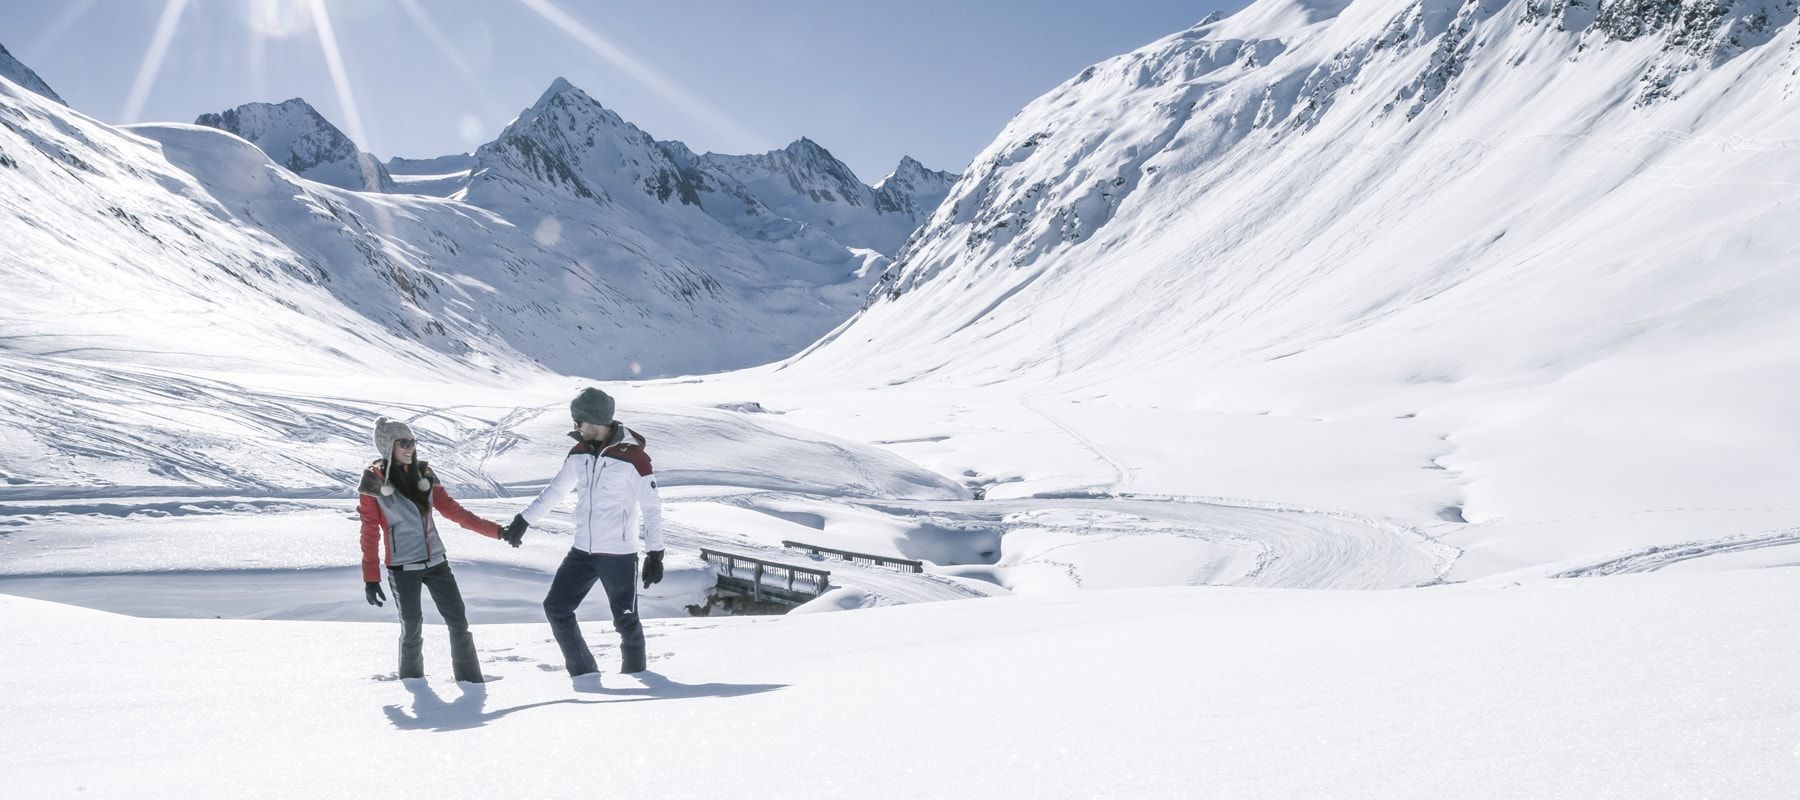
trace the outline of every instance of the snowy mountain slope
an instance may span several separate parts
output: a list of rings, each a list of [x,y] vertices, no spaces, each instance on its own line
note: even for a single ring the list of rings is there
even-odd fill
[[[876,206],[879,210],[896,212],[914,217],[915,229],[940,205],[959,176],[948,172],[931,170],[908,155],[901,159],[895,170],[873,185]]]
[[[195,120],[195,124],[224,130],[254,143],[278,163],[302,177],[346,189],[375,192],[394,192],[397,186],[385,167],[374,156],[359,149],[357,145],[301,98],[294,98],[279,104],[249,103],[218,113],[203,114]]]
[[[837,325],[873,277],[864,258],[829,238],[795,227],[770,232],[767,239],[749,239],[709,214],[680,166],[657,141],[560,78],[494,141],[477,149],[467,189],[458,196],[466,202],[501,215],[558,252],[599,270],[606,284],[635,299],[647,325],[677,321],[687,334],[672,338],[671,346],[690,350],[679,369],[713,370],[777,359]],[[666,374],[674,369],[645,362],[645,368]]]
[[[1800,430],[1783,400],[1800,379],[1795,255],[1800,245],[1788,220],[1800,198],[1800,117],[1789,112],[1800,85],[1794,4],[1781,2],[1579,4],[1435,0],[1269,0],[1089,68],[1026,108],[980,157],[885,276],[864,313],[782,372],[791,381],[917,384],[924,398],[951,386],[994,385],[1106,453],[1119,468],[1098,490],[1281,501],[1401,517],[1467,549],[1458,576],[1798,524],[1800,513],[1780,500],[1799,477]],[[1171,434],[1192,445],[1171,453]]]
[[[708,153],[697,159],[709,169],[741,184],[750,195],[779,216],[813,224],[844,244],[895,254],[947,191],[955,176],[928,170],[910,157],[903,159],[896,171],[875,188],[862,183],[850,168],[813,140],[802,138],[782,149],[755,155],[732,155]]]
[[[11,81],[27,89],[63,105],[68,105],[34,71],[19,61],[0,44],[0,77]]]
[[[442,197],[451,197],[467,185],[469,175],[474,165],[473,155],[465,153],[425,159],[390,158],[385,166],[396,185],[396,191]]]
[[[13,196],[4,225],[17,231],[7,262],[12,334],[32,352],[72,352],[150,364],[194,357],[235,359],[234,368],[266,359],[401,366],[403,370],[488,374],[538,367],[591,375],[668,374],[739,367],[781,358],[840,322],[885,262],[819,237],[751,243],[693,207],[668,218],[658,202],[564,207],[538,202],[554,195],[555,179],[510,171],[501,155],[483,163],[478,194],[515,221],[470,204],[415,196],[352,192],[298,178],[241,138],[202,126],[146,125],[124,134],[10,85],[0,100],[9,120],[0,180]],[[231,119],[274,142],[310,142],[313,131],[271,122],[309,116],[303,108],[255,108]],[[242,315],[227,335],[195,336],[191,302],[220,307],[221,318]],[[599,159],[591,180],[632,180]],[[514,129],[508,142],[530,148],[536,141]],[[221,278],[235,282],[229,293],[210,288]]]
[[[196,176],[245,223],[267,231],[312,262],[331,266],[332,290],[345,305],[410,339],[420,339],[458,359],[501,342],[522,353],[542,354],[540,363],[566,373],[629,373],[633,370],[713,369],[778,357],[782,349],[832,320],[771,314],[765,296],[778,297],[783,306],[811,296],[812,285],[781,284],[771,287],[719,282],[712,264],[679,272],[655,270],[658,261],[586,257],[576,244],[618,248],[618,240],[582,227],[561,238],[546,234],[542,217],[526,229],[469,204],[419,197],[370,197],[326,189],[284,176],[256,148],[196,126],[145,125],[132,130],[161,142],[167,157]],[[815,318],[833,309],[815,301],[808,310]]]
[[[9,789],[22,796],[309,796],[366,793],[374,777],[344,766],[379,752],[410,765],[409,787],[437,795],[569,794],[564,743],[606,743],[605,774],[580,778],[610,795],[700,796],[737,786],[791,786],[802,775],[811,795],[834,797],[1477,798],[1780,797],[1800,779],[1794,760],[1797,633],[1791,609],[1800,597],[1791,569],[1757,573],[1622,578],[1388,592],[1310,592],[1180,588],[1015,598],[779,618],[646,620],[651,672],[636,677],[613,674],[614,636],[603,622],[585,626],[604,670],[596,686],[572,689],[543,623],[474,626],[484,671],[502,679],[479,686],[450,682],[445,630],[427,626],[424,680],[392,680],[395,624],[141,619],[0,596],[11,690],[0,695]],[[464,594],[481,597],[492,583],[482,573],[462,578]],[[122,653],[130,656],[129,679],[107,674]]]
[[[869,285],[891,262],[883,252],[870,247],[847,246],[826,226],[777,212],[762,201],[752,189],[708,158],[696,155],[680,141],[666,140],[657,143],[663,153],[680,172],[679,193],[685,204],[690,202],[755,246],[811,261],[836,262],[845,253],[852,255],[856,280],[863,285]]]
[[[308,372],[355,364],[378,370],[415,371],[428,361],[402,346],[364,333],[370,322],[344,306],[332,293],[333,271],[299,255],[262,230],[242,224],[193,177],[170,164],[157,144],[94,121],[8,81],[0,81],[0,236],[8,245],[0,250],[0,311],[7,352],[26,357],[87,359],[197,368],[240,368]],[[523,357],[483,343],[478,346],[493,362],[526,363]]]

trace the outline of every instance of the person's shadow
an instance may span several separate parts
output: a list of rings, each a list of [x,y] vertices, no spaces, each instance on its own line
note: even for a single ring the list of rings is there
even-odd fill
[[[672,699],[743,696],[785,688],[785,684],[681,684],[653,672],[643,672],[636,675],[644,688],[603,687],[595,675],[577,679],[574,687],[577,692],[612,696],[618,698],[585,700],[573,698],[544,701],[488,711],[485,707],[487,699],[487,684],[457,683],[462,693],[456,700],[447,702],[421,677],[401,680],[413,698],[410,710],[394,705],[384,706],[383,711],[395,729],[450,731],[480,727],[493,720],[524,710],[562,704],[601,704]]]
[[[786,684],[736,684],[720,683],[686,684],[673,681],[657,672],[646,670],[625,677],[637,679],[643,687],[608,687],[601,685],[597,674],[574,679],[575,692],[617,696],[621,699],[612,702],[715,697],[734,697],[760,693],[786,688]]]

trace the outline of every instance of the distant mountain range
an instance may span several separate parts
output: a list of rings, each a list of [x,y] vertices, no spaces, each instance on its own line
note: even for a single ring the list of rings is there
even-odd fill
[[[846,166],[809,140],[749,161],[765,165],[750,184],[728,171],[732,156],[695,156],[678,142],[659,142],[560,78],[493,141],[469,154],[379,162],[303,100],[249,104],[198,118],[196,126],[150,123],[117,130],[67,108],[41,79],[8,55],[0,59],[9,87],[0,98],[13,122],[0,132],[0,183],[22,200],[0,223],[21,246],[1,258],[9,289],[43,282],[45,293],[14,296],[26,337],[123,360],[212,359],[243,366],[277,350],[270,340],[285,340],[321,359],[491,373],[537,364],[565,373],[618,377],[722,370],[781,359],[833,328],[860,305],[868,287],[955,176],[924,170],[908,159],[881,191],[860,183]],[[79,275],[118,291],[119,314],[83,321],[26,310],[96,304],[104,293],[57,285],[57,276]],[[109,332],[124,319],[146,339],[126,347]],[[217,309],[230,332],[212,329],[214,315],[193,315],[193,302]],[[821,178],[839,181],[830,192],[795,193]]]
[[[782,149],[754,155],[695,154],[679,140],[656,141],[561,78],[541,98],[539,104],[570,93],[566,112],[583,106],[620,137],[648,143],[631,164],[654,164],[655,174],[637,176],[732,226],[753,239],[762,239],[783,220],[811,224],[843,246],[892,255],[948,192],[957,175],[928,169],[910,157],[903,157],[896,170],[873,186],[864,184],[850,168],[817,143],[804,137]],[[384,164],[360,149],[305,101],[297,97],[277,105],[254,103],[199,117],[195,123],[228,131],[256,144],[278,163],[307,179],[358,191],[403,192],[464,199],[485,151],[492,157],[498,150],[490,145],[471,153],[419,159],[395,157]],[[582,158],[581,150],[602,145],[583,143],[583,147],[563,148],[571,157]],[[554,133],[539,129],[534,134],[554,137]]]

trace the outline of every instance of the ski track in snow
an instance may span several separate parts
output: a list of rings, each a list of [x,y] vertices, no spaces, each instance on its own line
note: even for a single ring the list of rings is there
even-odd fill
[[[1575,578],[1653,572],[1681,563],[1717,556],[1800,544],[1800,527],[1779,530],[1758,532],[1663,546],[1650,547],[1590,564],[1553,573],[1550,578]]]
[[[1399,523],[1315,509],[1224,499],[1099,492],[998,500],[912,500],[863,494],[894,483],[894,457],[884,450],[819,439],[807,442],[785,428],[774,432],[781,447],[815,446],[842,470],[834,493],[782,488],[782,476],[771,473],[764,485],[744,487],[728,483],[734,475],[703,469],[686,480],[672,480],[668,507],[719,502],[765,513],[787,501],[837,510],[866,509],[942,530],[1030,530],[1075,538],[1050,550],[1103,545],[1146,535],[1175,537],[1241,554],[1252,568],[1209,580],[1207,563],[1195,563],[1187,583],[1302,588],[1393,588],[1435,583],[1454,556]],[[354,507],[347,475],[310,467],[307,484],[282,486],[242,465],[223,464],[205,476],[224,485],[0,486],[0,551],[16,551],[4,581],[57,596],[88,596],[76,578],[97,568],[79,564],[80,552],[56,554],[57,548],[91,548],[112,534],[141,538],[142,564],[105,570],[115,585],[135,574],[166,587],[171,572],[217,573],[277,569],[280,565],[234,555],[186,555],[162,542],[170,536],[194,537],[230,549],[222,532],[240,518],[254,531],[306,530],[303,543],[281,542],[301,575],[276,587],[259,614],[281,616],[286,608],[308,618],[334,618],[331,609],[363,611],[341,595],[342,574],[321,567],[356,562]],[[497,503],[534,487],[494,477],[490,462],[530,439],[520,429],[544,413],[539,406],[384,406],[413,422],[460,498],[473,509],[503,518],[517,503]],[[863,590],[877,606],[1008,594],[1004,588],[975,578],[932,573],[935,568],[983,563],[975,559],[935,562],[921,575],[862,565],[748,540],[741,531],[706,529],[671,521],[666,530],[674,554],[709,547],[832,572],[832,586]],[[373,405],[244,391],[224,383],[148,373],[132,385],[146,403],[162,404],[177,396],[225,405],[208,416],[237,426],[250,419],[278,442],[298,435],[285,429],[298,426],[310,437],[360,440],[352,420],[372,414]],[[457,544],[458,561],[472,560],[471,568],[545,582],[550,565],[513,564],[466,540]],[[1071,586],[1092,585],[1081,564],[1041,551],[1003,568],[1040,566],[1064,571]],[[527,589],[505,584],[487,611],[532,616]],[[177,436],[146,450],[146,457],[198,463],[182,449],[203,450],[194,439]],[[1128,483],[1130,469],[1049,415],[1042,415],[1118,470],[1113,490]],[[676,412],[655,417],[662,422],[710,432],[718,421]],[[76,387],[120,378],[116,370],[97,370],[72,382]],[[808,542],[860,551],[823,533]],[[80,394],[65,384],[55,396],[75,404]],[[14,375],[52,385],[45,376],[13,371]],[[53,423],[48,416],[26,416],[42,426]],[[100,422],[102,410],[78,411]],[[551,527],[568,527],[560,515]]]
[[[1244,499],[1131,493],[1127,491],[1136,471],[1079,430],[1046,411],[1029,394],[1021,397],[1021,405],[1068,435],[1110,467],[1117,476],[1111,486],[1102,488],[1102,496],[1155,501],[1188,507],[1188,514],[1160,509],[1167,518],[1210,522],[1208,511],[1226,508],[1338,521],[1300,526],[1309,533],[1294,536],[1287,523],[1245,526],[1246,538],[1265,548],[1264,566],[1274,566],[1261,579],[1271,582],[1247,585],[1349,588],[1388,588],[1439,583],[1462,552],[1403,522],[1338,511]],[[1419,555],[1425,556],[1422,572]]]
[[[105,573],[115,585],[138,575],[176,604],[171,574],[225,577],[236,571],[294,570],[297,574],[272,582],[258,614],[324,618],[365,611],[341,596],[342,577],[330,569],[356,563],[353,478],[369,457],[364,420],[382,412],[410,422],[447,484],[470,508],[502,520],[518,509],[508,500],[539,489],[549,474],[522,468],[517,448],[543,449],[545,405],[398,402],[259,388],[158,368],[0,357],[17,425],[41,452],[0,455],[0,554],[12,553],[3,581],[58,596],[91,596],[78,576]],[[865,591],[876,606],[1008,594],[991,574],[933,574],[966,566],[1057,570],[1070,587],[1117,584],[1118,555],[1089,560],[1109,547],[1160,535],[1194,543],[1191,568],[1162,578],[1184,583],[1303,588],[1397,588],[1437,582],[1456,553],[1399,522],[1319,509],[1228,498],[1130,493],[1134,468],[1027,397],[1021,404],[1112,468],[1113,482],[1023,499],[949,500],[960,491],[955,480],[926,471],[880,447],[841,440],[750,414],[695,407],[632,412],[666,448],[666,504],[722,503],[780,518],[782,504],[885,515],[902,531],[914,526],[941,541],[905,545],[933,552],[926,573],[904,573],[805,553],[743,535],[746,531],[669,522],[668,537],[676,555],[708,547],[832,571],[832,586]],[[555,569],[460,541],[454,555],[472,568],[504,575],[486,612],[534,616],[522,578]],[[946,530],[999,539],[1018,530],[1055,539],[1032,542],[1015,562],[997,563],[945,544]],[[808,543],[867,551],[822,529]],[[279,536],[247,555],[237,542],[246,536]],[[209,615],[232,607],[207,600],[189,611]],[[117,544],[116,555],[88,564],[88,553]],[[773,470],[756,465],[776,452],[789,464]],[[550,522],[566,534],[566,516]],[[189,553],[183,546],[227,551]]]

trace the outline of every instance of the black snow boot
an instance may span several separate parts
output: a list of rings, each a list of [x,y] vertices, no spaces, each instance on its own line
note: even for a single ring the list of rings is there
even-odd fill
[[[647,668],[645,647],[641,642],[635,645],[627,644],[621,644],[621,655],[622,659],[621,672],[627,674],[642,672]]]

